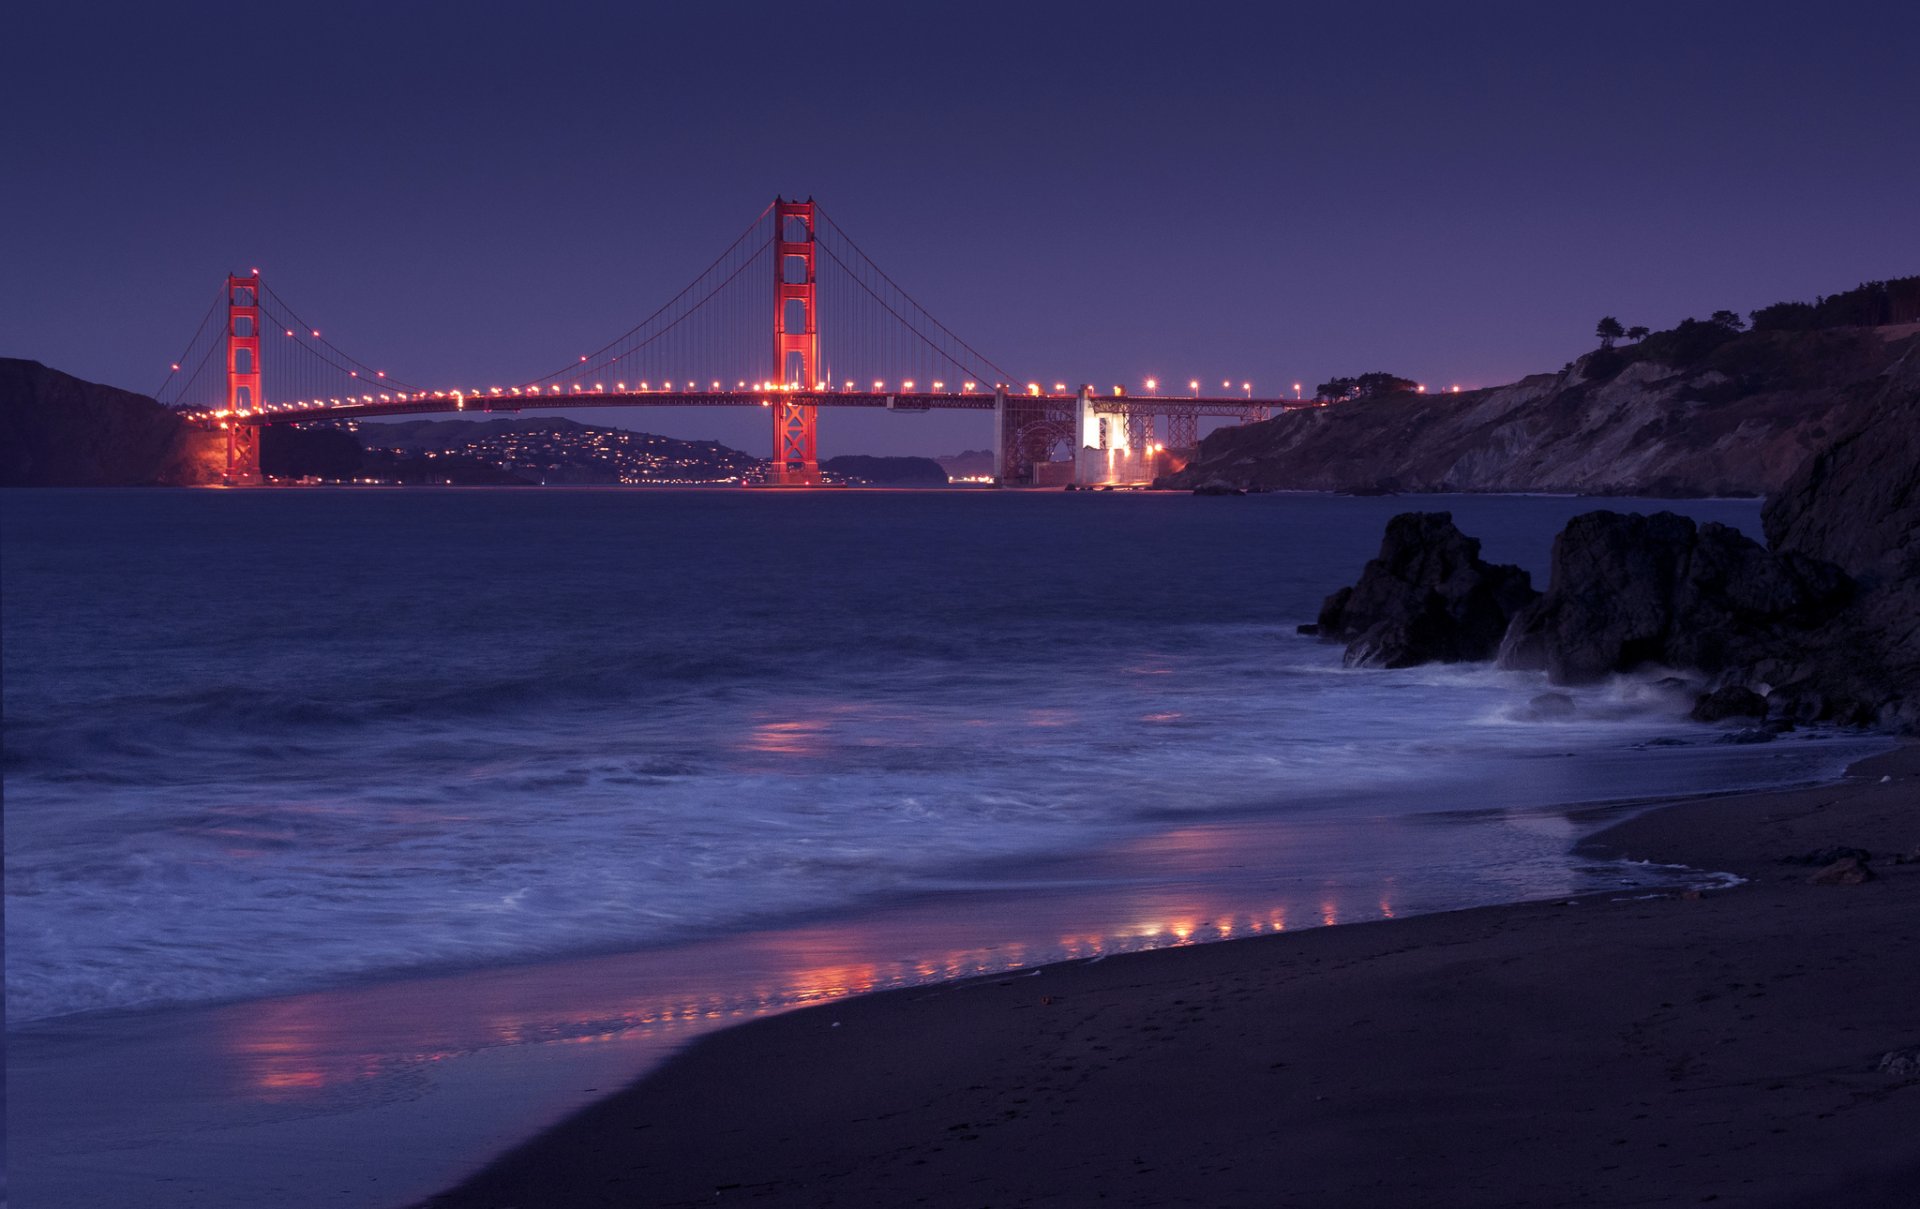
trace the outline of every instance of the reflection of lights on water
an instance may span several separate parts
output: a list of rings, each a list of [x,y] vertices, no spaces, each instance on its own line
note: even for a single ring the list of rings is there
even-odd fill
[[[1142,921],[1105,930],[1068,933],[1038,948],[1021,941],[956,949],[894,961],[863,961],[860,956],[877,949],[877,938],[858,925],[799,929],[763,938],[758,951],[774,959],[765,976],[741,988],[584,1004],[568,1013],[542,1015],[540,1009],[491,1008],[476,1004],[468,1020],[436,1018],[416,1050],[365,1050],[364,1022],[324,996],[266,1003],[240,1015],[227,1043],[246,1094],[261,1100],[282,1100],[325,1093],[473,1051],[475,1044],[454,1042],[453,1036],[475,1036],[479,1047],[560,1042],[578,1046],[683,1036],[730,1022],[895,987],[1009,973],[1053,960],[1078,960],[1287,930],[1286,906],[1238,916],[1183,897],[1163,904]],[[1340,917],[1340,908],[1330,896],[1317,905],[1317,921],[1332,926]],[[1395,917],[1390,893],[1383,890],[1378,899],[1379,917]]]
[[[747,747],[757,751],[782,754],[807,754],[820,750],[820,736],[827,730],[827,722],[820,720],[797,720],[759,724],[753,728],[747,741]]]
[[[1062,709],[1030,709],[1028,713],[1029,725],[1038,728],[1054,728],[1066,726],[1077,720],[1077,714],[1073,711]]]

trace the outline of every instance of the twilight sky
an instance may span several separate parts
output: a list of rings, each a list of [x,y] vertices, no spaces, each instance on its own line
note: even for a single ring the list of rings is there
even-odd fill
[[[1432,383],[1492,384],[1558,366],[1588,348],[1599,315],[1656,326],[1920,271],[1920,6],[1901,3],[1323,3],[875,4],[643,3],[102,3],[26,0],[11,6],[0,115],[0,355],[31,357],[83,377],[146,392],[156,387],[228,271],[260,266],[277,291],[353,355],[425,384],[524,380],[618,335],[696,275],[777,193],[816,197],[883,267],[951,328],[1021,377],[1101,383],[1251,378],[1259,394],[1380,368]],[[940,452],[989,444],[979,416],[830,413],[821,418],[822,453]],[[764,412],[583,412],[590,419],[767,451]]]

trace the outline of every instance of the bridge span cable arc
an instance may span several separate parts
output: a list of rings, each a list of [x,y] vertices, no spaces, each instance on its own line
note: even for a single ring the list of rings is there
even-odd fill
[[[599,369],[603,369],[654,344],[700,312],[703,307],[760,260],[763,250],[745,259],[730,273],[683,313],[645,339],[604,360],[573,366],[533,381],[537,383],[572,373],[586,374]],[[599,356],[615,345],[610,345],[593,355]],[[620,339],[624,340],[633,335],[635,328]],[[668,308],[662,307],[649,321]],[[687,292],[683,290],[676,300]]]
[[[297,314],[271,286],[262,281],[260,285],[263,312],[268,309],[264,304],[268,298],[284,312],[285,320],[278,321],[282,330],[294,333],[295,338],[304,344],[310,338],[299,333],[311,333],[311,338],[350,365],[351,369],[340,365],[315,349],[309,350],[318,358],[345,372],[351,373],[355,370],[372,376],[372,380],[411,390],[420,389],[416,385],[399,380],[347,353],[322,335]]]
[[[974,368],[965,364],[943,349],[884,299],[865,282],[860,279],[833,251],[829,245],[821,244],[820,247],[832,261],[848,274],[849,278],[908,330],[921,339],[932,352],[956,368],[977,378],[985,377]],[[1005,376],[1005,371],[983,359],[983,363]]]
[[[1010,385],[1016,383],[1018,379],[953,332],[884,271],[822,207],[817,212],[824,225],[835,233],[859,259],[875,272],[915,310],[968,353],[1001,376],[1001,380]],[[830,244],[824,246],[834,261],[860,284],[865,285],[833,251]],[[930,345],[934,343],[925,333],[921,332],[896,312],[892,313]],[[869,287],[868,292],[886,305]]]
[[[761,226],[773,209],[770,202],[733,242],[683,288],[654,311],[622,334],[588,355],[586,361],[592,363],[619,346],[670,310],[727,260]],[[529,381],[529,385],[542,383],[577,372],[581,363],[576,362]],[[693,310],[705,303],[704,299]],[[729,279],[738,275],[738,269]]]
[[[159,400],[178,374],[182,372],[181,367],[187,363],[209,324],[222,305],[223,299],[222,294],[216,294],[205,315],[177,359],[170,363],[172,367],[166,377],[153,393],[154,399]],[[192,385],[193,377],[189,377],[180,389]],[[204,364],[205,358],[203,354],[200,364]],[[197,377],[198,367],[192,373]]]

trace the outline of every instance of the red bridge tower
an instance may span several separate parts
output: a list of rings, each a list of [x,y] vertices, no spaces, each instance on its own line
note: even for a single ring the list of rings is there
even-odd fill
[[[261,427],[244,419],[261,408],[260,323],[259,273],[257,269],[249,276],[228,275],[227,288],[228,316],[226,336],[227,381],[226,454],[225,482],[229,485],[258,485],[261,481],[259,452]]]
[[[788,201],[775,198],[775,244],[774,383],[810,393],[819,388],[818,333],[816,318],[815,202]],[[820,484],[816,442],[817,406],[800,402],[782,392],[773,398],[773,458],[769,483],[776,485],[811,486]]]

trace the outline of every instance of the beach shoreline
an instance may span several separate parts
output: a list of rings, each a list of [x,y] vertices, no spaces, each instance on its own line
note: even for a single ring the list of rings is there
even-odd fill
[[[1724,870],[1747,880],[1725,891],[1623,894],[1487,907],[1127,954],[861,996],[753,1021],[703,1037],[633,1086],[594,1104],[424,1204],[435,1208],[709,1204],[1159,1204],[1266,1205],[1793,1204],[1837,1194],[1857,1205],[1909,1203],[1920,1180],[1920,1082],[1876,1069],[1882,1055],[1920,1046],[1920,971],[1907,955],[1919,926],[1920,863],[1893,863],[1920,845],[1920,746],[1909,744],[1856,765],[1839,784],[1685,799],[1634,816],[1582,841],[1581,853]],[[1780,862],[1835,845],[1870,850],[1877,878],[1862,886],[1809,885],[1810,867]]]

